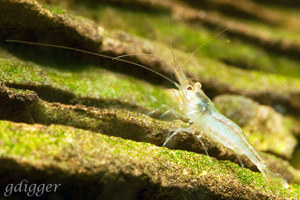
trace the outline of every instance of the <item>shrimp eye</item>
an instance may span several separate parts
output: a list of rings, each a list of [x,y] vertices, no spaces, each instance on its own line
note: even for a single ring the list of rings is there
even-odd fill
[[[192,90],[194,88],[190,85],[189,85],[185,88],[188,90]]]

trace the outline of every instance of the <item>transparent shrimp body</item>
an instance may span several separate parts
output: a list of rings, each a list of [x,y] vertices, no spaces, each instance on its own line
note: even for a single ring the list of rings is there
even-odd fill
[[[201,88],[201,84],[197,82],[193,85],[189,84],[188,80],[185,76],[181,69],[176,69],[176,74],[180,84],[178,84],[177,96],[179,96],[181,101],[181,107],[185,114],[189,119],[192,124],[189,130],[196,132],[200,132],[204,134],[213,140],[217,142],[234,151],[238,155],[243,155],[247,156],[252,163],[256,165],[263,175],[267,181],[286,187],[288,187],[287,182],[278,174],[272,171],[267,167],[262,158],[259,154],[247,139],[242,130],[239,126],[219,112],[211,101],[204,93]]]

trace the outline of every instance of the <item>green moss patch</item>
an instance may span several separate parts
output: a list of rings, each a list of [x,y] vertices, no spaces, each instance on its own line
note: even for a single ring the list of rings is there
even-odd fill
[[[24,85],[23,87],[34,85],[42,85],[60,89],[66,91],[66,93],[71,92],[76,96],[81,97],[97,98],[110,100],[113,99],[121,99],[125,103],[127,102],[145,107],[146,109],[153,110],[160,106],[153,98],[157,99],[162,104],[170,104],[169,98],[166,90],[158,86],[154,86],[144,81],[138,80],[126,75],[118,74],[91,66],[86,66],[85,70],[81,70],[76,72],[63,69],[46,67],[42,67],[29,62],[24,62],[16,60],[1,58],[0,63],[1,68],[0,75],[0,79],[5,82]]]
[[[151,182],[161,185],[162,190],[171,186],[175,188],[187,188],[180,193],[180,197],[191,197],[196,194],[190,194],[188,188],[200,192],[207,192],[213,196],[227,197],[219,188],[226,188],[226,191],[232,191],[232,199],[236,199],[240,198],[248,191],[248,197],[252,196],[258,199],[258,195],[271,198],[281,198],[285,199],[292,198],[300,198],[299,187],[295,185],[288,189],[278,188],[274,186],[266,184],[261,174],[249,171],[229,162],[219,161],[194,153],[177,150],[176,151],[154,146],[146,143],[140,143],[107,136],[69,127],[57,125],[48,126],[19,124],[5,121],[0,121],[1,125],[0,133],[2,139],[0,145],[0,159],[4,160],[10,158],[16,160],[19,165],[27,164],[38,168],[47,174],[47,170],[50,165],[57,170],[61,170],[65,177],[71,176],[74,173],[80,172],[79,178],[86,180],[86,176],[99,177],[99,187],[102,181],[107,181],[116,180],[116,175],[122,183],[122,177],[127,174],[127,177],[135,177],[140,184],[144,184],[148,188],[154,187]],[[174,195],[170,189],[168,196]],[[77,182],[70,183],[76,186]],[[157,195],[163,195],[158,191]]]

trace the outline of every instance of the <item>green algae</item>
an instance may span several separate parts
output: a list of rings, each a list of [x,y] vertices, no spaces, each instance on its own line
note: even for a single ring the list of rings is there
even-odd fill
[[[253,46],[236,40],[229,40],[225,34],[200,50],[201,56],[185,67],[196,76],[205,79],[218,78],[221,83],[228,84],[242,90],[247,89],[257,92],[268,90],[273,91],[281,89],[288,91],[300,86],[299,79],[284,77],[288,76],[299,76],[299,72],[296,68],[297,63],[288,58],[278,57]],[[112,99],[121,99],[127,102],[133,102],[147,108],[154,109],[159,105],[150,98],[154,96],[160,103],[170,105],[170,101],[164,88],[153,86],[146,82],[124,75],[107,71],[94,66],[83,66],[84,70],[70,70],[62,69],[58,66],[37,66],[28,62],[6,59],[1,59],[0,65],[4,70],[0,72],[0,79],[10,83],[51,85],[51,87],[60,88],[67,91],[71,91],[78,96]],[[238,181],[247,186],[256,187],[265,191],[275,190],[278,195],[289,197],[299,197],[299,187],[294,184],[292,191],[279,190],[274,186],[266,186],[262,176],[245,169],[245,170],[230,162],[220,162],[211,158],[182,151],[172,151],[165,149],[157,153],[152,145],[145,143],[138,144],[130,141],[100,135],[99,138],[85,139],[80,147],[90,152],[95,151],[94,140],[113,149],[113,156],[128,155],[139,160],[150,161],[151,168],[157,168],[152,159],[159,162],[159,168],[168,168],[169,173],[179,172],[176,176],[190,178],[190,174],[211,178],[216,181],[220,176],[223,181],[229,173],[228,177],[237,176]],[[169,19],[169,15],[159,14],[151,15],[140,12],[136,14],[131,11],[110,9],[111,15],[118,19],[109,24],[102,21],[100,16],[98,20],[103,22],[105,27],[127,30],[132,33],[168,44],[175,41],[175,47],[190,52],[213,36],[217,31],[201,27],[186,25],[178,25],[172,21],[170,30],[165,25]],[[46,151],[48,147],[59,145],[60,139],[38,138],[30,142],[25,138],[19,141],[11,137],[5,140],[7,144],[9,153],[3,155],[7,156],[14,155],[27,155],[34,154],[37,150]],[[233,65],[240,60],[246,60],[246,64],[251,63],[250,69],[261,70],[262,72],[254,71],[244,71],[214,60],[232,60]],[[75,135],[71,135],[68,139],[63,139],[65,147],[56,151],[49,151],[53,156],[57,155],[66,148],[75,149],[71,143]],[[58,134],[66,134],[65,127],[49,126],[36,135],[44,134],[47,129],[54,128],[50,132],[61,132]],[[92,154],[87,154],[81,161],[97,162],[97,158]],[[175,50],[176,57],[178,56],[182,64],[188,55]],[[21,147],[14,149],[18,142],[28,143],[27,150]],[[157,46],[157,55],[163,55],[164,47]],[[91,122],[88,117],[81,120],[88,124],[97,124],[98,122]],[[254,139],[261,140],[261,134],[253,135]],[[45,145],[45,149],[41,149],[37,144]],[[99,12],[97,7],[96,12],[106,15],[108,12]],[[128,16],[122,19],[122,14],[126,12]],[[170,48],[165,52],[171,55]],[[72,114],[71,118],[81,117]],[[151,23],[154,27],[144,26]],[[197,34],[196,40],[191,38]],[[264,72],[271,72],[276,74],[269,74]],[[34,130],[30,136],[34,137]],[[139,20],[129,21],[134,18]],[[107,145],[111,143],[114,147]],[[39,159],[36,154],[34,158]],[[49,140],[54,142],[53,145]],[[106,143],[101,142],[103,139]],[[77,134],[77,129],[74,129]]]
[[[104,5],[96,5],[92,7],[85,7],[82,5],[77,7],[75,6],[72,7],[73,11],[78,14],[96,18],[99,24],[109,29],[122,30],[126,30],[126,32],[166,44],[168,46],[172,45],[174,47],[186,52],[192,52],[197,48],[209,40],[219,32],[216,30],[202,26],[190,25],[176,22],[168,13],[147,13],[140,11],[133,11],[129,9],[122,9],[115,7]],[[298,62],[290,58],[271,53],[255,45],[250,44],[246,42],[228,37],[225,33],[206,44],[200,49],[198,55],[206,56],[206,57],[228,62],[239,67],[251,70],[260,70],[264,72],[286,75],[286,76],[299,77],[300,73],[298,69]],[[277,33],[282,37],[289,37],[292,33],[281,34]],[[259,27],[268,30],[268,33],[273,33],[266,27],[260,24]],[[115,20],[105,20],[113,17]]]
[[[79,97],[89,97],[109,99],[121,99],[125,102],[130,102],[135,103],[151,110],[156,109],[159,105],[152,98],[158,99],[161,104],[171,104],[166,90],[161,87],[152,85],[144,81],[136,79],[126,75],[115,73],[93,66],[85,66],[83,70],[77,71],[73,71],[65,69],[47,67],[39,66],[32,63],[2,58],[0,58],[0,65],[1,69],[0,74],[0,79],[6,82],[22,84],[37,85],[41,84],[50,86],[72,92]]]
[[[44,9],[45,8],[49,11],[56,15],[59,15],[67,13],[65,12],[67,11],[60,6],[54,6],[44,5]]]
[[[10,80],[12,83],[12,81],[19,82],[29,82],[29,81],[38,83],[42,83],[46,82],[46,80],[42,75],[41,77],[41,72],[42,70],[38,67],[32,67],[32,64],[28,63],[26,64],[23,62],[17,61],[17,60],[1,58],[0,61],[1,70],[0,72],[1,80],[6,81]]]
[[[100,163],[99,170],[103,164],[103,160],[118,159],[122,167],[126,163],[130,163],[136,169],[136,173],[148,173],[151,178],[155,178],[153,172],[158,170],[161,176],[167,176],[171,179],[166,181],[172,183],[172,173],[177,172],[176,180],[180,180],[184,182],[195,179],[202,180],[209,177],[211,182],[218,180],[240,182],[242,188],[246,187],[250,187],[258,191],[272,192],[280,197],[291,198],[300,198],[300,191],[298,185],[293,185],[288,189],[279,188],[272,185],[266,185],[264,179],[261,174],[252,172],[228,161],[219,161],[200,154],[176,150],[171,150],[146,143],[140,143],[90,132],[65,126],[57,125],[46,126],[40,125],[30,125],[14,123],[6,121],[0,121],[0,130],[1,138],[5,138],[1,142],[0,154],[2,158],[9,157],[26,162],[33,165],[39,163],[40,167],[44,167],[50,164],[56,163],[58,167],[62,167],[67,173],[72,171],[72,166],[81,168],[82,172],[89,168],[89,165],[95,166]],[[76,164],[78,157],[84,164],[80,167]],[[63,162],[67,161],[70,155],[74,163],[70,159],[67,165]],[[97,167],[90,175],[97,174]],[[191,187],[198,185],[194,182]],[[70,154],[71,150],[75,153]]]
[[[5,121],[1,121],[0,135],[2,139],[1,142],[0,155],[3,157],[16,157],[20,156],[29,157],[34,159],[46,149],[48,154],[55,156],[59,152],[61,147],[66,145],[68,143],[64,140],[67,139],[61,135],[62,131],[54,132],[51,131],[51,127],[47,132],[42,125],[36,125],[31,128],[24,124],[13,125],[12,123]],[[34,131],[35,136],[31,135]],[[47,134],[47,133],[51,132],[51,135]],[[46,147],[42,145],[48,145]]]
[[[260,34],[264,35],[264,37],[269,38],[279,39],[286,38],[286,40],[291,41],[300,42],[300,38],[298,33],[297,35],[297,32],[292,32],[279,26],[278,28],[277,26],[275,27],[273,26],[271,27],[261,23],[255,23],[251,21],[247,20],[248,21],[244,21],[254,29],[259,31]]]

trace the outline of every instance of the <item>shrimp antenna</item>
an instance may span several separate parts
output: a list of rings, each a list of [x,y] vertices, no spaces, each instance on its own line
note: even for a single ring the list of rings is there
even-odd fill
[[[185,74],[182,69],[177,63],[174,55],[173,45],[171,43],[171,48],[173,60],[174,65],[175,69],[176,70],[174,70],[178,80],[180,84],[178,84],[180,85],[176,84],[177,88],[180,88],[178,89],[182,88],[181,85],[186,85],[187,83],[188,82],[189,82],[185,75]]]
[[[173,48],[173,44],[171,44],[171,48],[173,61],[174,66],[177,66],[177,64],[174,54]]]
[[[114,57],[113,60],[117,60],[121,58],[133,56],[147,56],[157,58],[159,59],[159,57],[153,54],[149,53],[129,53],[131,54],[126,54]],[[170,65],[172,65],[170,62],[166,61],[164,62],[166,62]]]
[[[121,59],[117,57],[114,57],[103,54],[97,53],[92,52],[80,49],[78,49],[66,46],[50,44],[34,42],[18,40],[11,40],[9,39],[5,41],[7,42],[18,43],[31,45],[48,47],[55,48],[57,48],[69,50],[83,53],[95,56],[97,56],[109,59],[116,60],[126,63],[134,65],[140,67],[156,74],[170,82],[175,86],[177,86],[177,83],[171,79],[164,75],[148,67],[141,64],[136,63],[128,60]]]
[[[211,41],[223,33],[229,29],[227,26],[226,28],[212,37],[208,40],[201,44],[198,48],[194,50],[190,56],[189,56],[185,62],[184,61],[183,67],[187,64],[195,53],[204,46]]]
[[[132,53],[130,54],[126,54],[114,57],[113,60],[115,60],[126,57],[135,56],[141,55],[142,56],[146,56],[153,57],[157,58],[158,57],[153,54],[148,53],[150,54],[147,53]]]
[[[179,78],[182,71],[181,68],[180,69],[177,63],[174,55],[173,45],[171,42],[171,48],[172,54],[173,62],[175,69],[175,73],[180,84],[181,84],[181,79]],[[176,87],[180,88],[180,85],[176,84]],[[180,71],[181,70],[180,72],[178,71],[178,67]]]

